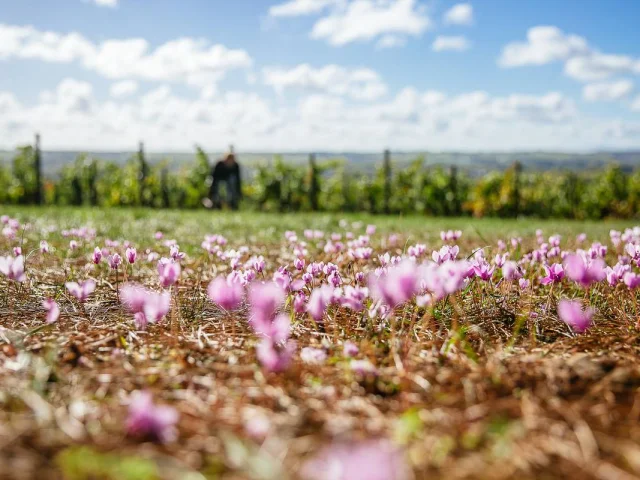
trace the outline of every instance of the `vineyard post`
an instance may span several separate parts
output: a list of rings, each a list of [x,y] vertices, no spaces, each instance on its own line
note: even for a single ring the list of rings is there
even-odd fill
[[[169,194],[168,175],[168,171],[167,167],[163,167],[161,174],[161,181],[162,203],[163,208],[169,208],[170,204]]]
[[[383,210],[385,214],[389,214],[390,210],[391,182],[391,159],[390,150],[386,149],[384,152],[384,162],[383,166],[384,176],[384,199]]]
[[[42,159],[40,145],[40,135],[36,132],[35,138],[34,159],[35,181],[36,183],[35,196],[34,200],[37,205],[42,205],[43,201],[42,186]]]
[[[97,206],[98,204],[97,182],[98,168],[96,159],[91,158],[88,166],[89,173],[88,174],[89,202],[90,206]]]
[[[451,203],[452,203],[450,211],[453,216],[457,216],[460,215],[460,210],[458,190],[458,182],[457,175],[458,171],[456,166],[450,166],[450,175],[449,188],[451,195]]]
[[[518,217],[520,213],[520,177],[522,169],[522,164],[517,160],[513,164],[514,174],[514,216]]]
[[[146,190],[146,181],[148,173],[148,166],[145,157],[144,148],[144,144],[141,140],[139,143],[138,155],[139,167],[139,173],[138,177],[139,189],[140,205],[146,206],[145,192]]]
[[[316,156],[312,152],[309,156],[309,171],[310,179],[309,196],[310,204],[312,211],[318,211],[318,181],[317,177]]]

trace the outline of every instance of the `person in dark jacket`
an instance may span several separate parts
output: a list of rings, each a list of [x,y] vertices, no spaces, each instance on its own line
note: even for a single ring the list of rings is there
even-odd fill
[[[212,181],[209,193],[209,199],[211,200],[213,208],[221,208],[222,204],[220,196],[220,190],[221,184],[225,184],[227,203],[231,209],[237,210],[241,199],[241,181],[240,168],[232,149],[223,159],[217,162],[212,171]]]

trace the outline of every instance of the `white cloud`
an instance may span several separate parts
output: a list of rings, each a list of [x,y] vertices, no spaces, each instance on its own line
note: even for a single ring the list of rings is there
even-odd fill
[[[95,4],[99,6],[114,8],[118,6],[118,0],[94,0]]]
[[[287,2],[270,7],[269,11],[269,15],[275,17],[287,17],[309,15],[319,13],[326,8],[336,4],[340,0],[292,0]]]
[[[528,65],[542,65],[561,60],[566,60],[575,55],[587,54],[589,50],[587,42],[584,38],[574,35],[567,35],[555,26],[536,26],[528,30],[526,42],[514,42],[505,46],[498,63],[504,67],[516,67]]]
[[[136,81],[128,80],[115,83],[110,87],[110,95],[114,98],[120,98],[129,96],[135,93],[138,89],[138,84]]]
[[[313,27],[311,34],[312,38],[325,41],[334,46],[342,46],[354,42],[363,41],[370,41],[384,35],[421,36],[431,25],[431,21],[422,7],[418,6],[416,0],[354,0],[348,3],[337,6],[329,15],[318,20]]]
[[[582,81],[588,81],[603,80],[619,74],[640,74],[640,60],[622,55],[612,55],[602,54],[594,52],[590,55],[575,57],[568,60],[565,65],[565,73],[572,78]]]
[[[445,13],[444,17],[444,21],[446,24],[463,25],[471,25],[473,22],[473,6],[469,3],[461,3],[455,5]]]
[[[90,83],[81,81],[71,78],[66,78],[58,85],[54,91],[45,91],[40,94],[41,104],[36,107],[36,110],[43,113],[41,120],[47,121],[47,115],[53,120],[69,117],[85,116],[94,111],[95,101],[93,95],[93,87]]]
[[[293,88],[307,90],[312,90],[337,95],[343,95],[359,100],[374,100],[386,94],[387,87],[375,71],[364,68],[350,69],[334,65],[328,65],[321,68],[315,68],[307,64],[301,64],[293,68],[288,69],[269,67],[262,70],[264,83],[274,88],[281,95],[285,90]]]
[[[189,84],[202,86],[219,80],[229,70],[249,67],[253,63],[251,58],[245,50],[233,50],[221,45],[212,45],[205,40],[185,37],[169,41],[152,50],[146,40],[139,38],[120,40],[107,40],[97,45],[77,33],[62,34],[46,31],[40,31],[31,26],[21,27],[0,24],[0,60],[14,58],[42,60],[46,62],[67,63],[77,62],[87,69],[111,79],[135,78],[156,81],[185,82]]]
[[[583,89],[583,98],[588,101],[592,102],[601,101],[611,101],[620,100],[630,95],[634,87],[633,82],[626,80],[619,80],[621,81],[612,82],[594,83],[586,85]]]
[[[18,110],[20,106],[18,101],[13,93],[5,92],[0,92],[0,115],[5,115]]]
[[[438,36],[434,41],[432,45],[432,49],[437,52],[450,50],[457,51],[463,51],[467,50],[470,46],[469,41],[463,36]]]
[[[183,96],[168,85],[163,85],[141,96],[117,101],[98,101],[90,84],[68,78],[52,91],[43,94],[40,102],[32,106],[22,105],[10,94],[0,94],[0,147],[11,147],[31,139],[34,131],[42,132],[49,148],[107,150],[132,149],[143,138],[152,150],[188,150],[195,141],[210,149],[222,149],[231,142],[245,150],[266,151],[322,150],[377,151],[387,146],[398,149],[464,149],[468,150],[554,148],[598,148],[604,142],[613,142],[617,145],[639,145],[640,140],[629,137],[630,128],[627,122],[617,126],[615,141],[603,134],[613,128],[610,121],[593,121],[580,114],[571,100],[560,94],[493,96],[480,90],[457,95],[447,95],[440,91],[405,88],[389,99],[364,103],[352,101],[349,96],[323,93],[302,96],[296,104],[280,98],[267,100],[252,92],[217,92],[209,98]]]
[[[398,35],[387,34],[380,38],[380,40],[376,43],[376,47],[380,49],[393,48],[405,46],[407,41],[406,38]]]
[[[640,111],[640,95],[638,95],[633,101],[631,104],[631,110],[636,111]],[[0,103],[1,105],[1,100]],[[1,112],[1,108],[0,110]]]
[[[506,45],[503,50],[498,62],[502,67],[517,67],[531,65],[543,65],[558,61],[565,62],[564,71],[566,75],[577,80],[587,82],[607,79],[616,75],[629,74],[640,74],[640,59],[624,55],[604,54],[592,48],[584,38],[579,36],[566,34],[556,27],[552,26],[538,26],[529,29],[526,42],[517,42]]]

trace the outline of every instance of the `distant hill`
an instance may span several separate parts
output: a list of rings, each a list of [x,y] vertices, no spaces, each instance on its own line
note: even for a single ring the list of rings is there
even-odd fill
[[[392,152],[392,160],[398,168],[420,156],[424,156],[426,165],[456,166],[474,176],[495,170],[503,170],[518,159],[526,169],[536,170],[571,169],[577,171],[601,167],[612,162],[617,162],[628,171],[640,165],[640,151],[622,151],[616,152],[575,153],[549,152],[483,152],[471,153],[449,152]],[[357,153],[343,152],[339,153],[317,152],[317,161],[340,158],[347,162],[347,168],[352,171],[366,173],[373,171],[382,160],[382,153]],[[81,152],[67,151],[44,151],[43,156],[44,175],[54,176],[66,164],[72,163]],[[168,159],[173,170],[194,160],[194,152],[177,152],[167,153],[149,152],[145,155],[150,163],[156,163]],[[258,163],[273,161],[274,153],[240,153],[238,155],[242,165],[250,170]],[[93,158],[124,164],[135,152],[85,152]],[[296,164],[306,163],[308,157],[308,153],[288,153],[280,155],[284,161]],[[15,152],[11,151],[0,151],[0,163],[9,163]],[[222,152],[207,152],[212,161],[222,156]]]

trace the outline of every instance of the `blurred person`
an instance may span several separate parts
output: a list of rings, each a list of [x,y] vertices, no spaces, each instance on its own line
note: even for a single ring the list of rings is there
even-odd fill
[[[210,206],[219,210],[222,206],[221,195],[220,188],[224,184],[226,192],[226,204],[233,210],[237,210],[242,196],[240,168],[233,150],[233,146],[231,146],[228,152],[223,159],[219,160],[213,168],[211,176],[212,181],[209,193]]]

